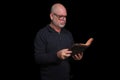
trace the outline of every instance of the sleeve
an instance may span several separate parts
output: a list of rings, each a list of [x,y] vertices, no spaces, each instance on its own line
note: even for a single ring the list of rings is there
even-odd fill
[[[35,54],[34,52],[35,62],[38,64],[45,64],[43,65],[52,64],[57,64],[62,61],[57,57],[57,55],[56,54],[52,54],[46,53],[46,47],[47,43],[45,37],[45,35],[44,34],[39,32],[39,34],[38,32],[34,41],[34,50]]]

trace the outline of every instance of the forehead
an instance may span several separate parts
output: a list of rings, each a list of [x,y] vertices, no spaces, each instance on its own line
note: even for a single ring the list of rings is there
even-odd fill
[[[60,4],[53,6],[53,10],[51,10],[55,13],[62,15],[67,15],[67,13],[66,8],[62,5],[58,5]]]

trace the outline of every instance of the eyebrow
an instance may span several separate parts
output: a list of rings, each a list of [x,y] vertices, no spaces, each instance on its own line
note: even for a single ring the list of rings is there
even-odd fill
[[[52,13],[59,17],[67,17],[67,15],[58,15],[60,14]]]

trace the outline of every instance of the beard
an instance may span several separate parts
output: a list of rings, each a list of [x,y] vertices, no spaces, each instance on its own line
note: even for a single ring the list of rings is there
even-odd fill
[[[66,25],[64,24],[59,24],[59,27],[62,28]]]
[[[58,27],[61,28],[65,27],[66,23],[67,22],[57,23],[53,21],[52,22],[53,24]]]

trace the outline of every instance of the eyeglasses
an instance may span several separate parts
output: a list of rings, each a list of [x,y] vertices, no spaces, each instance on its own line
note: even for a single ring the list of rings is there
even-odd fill
[[[60,20],[66,19],[67,16],[62,15],[58,15],[55,13],[53,14]]]

